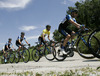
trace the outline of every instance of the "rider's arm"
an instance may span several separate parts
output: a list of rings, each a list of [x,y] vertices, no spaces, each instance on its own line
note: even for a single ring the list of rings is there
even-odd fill
[[[28,44],[29,44],[27,40],[24,41]]]
[[[5,53],[4,46],[3,48],[3,53]]]
[[[15,49],[13,45],[12,44],[12,48]]]
[[[80,24],[79,24],[75,22],[71,19],[70,18],[69,22],[74,25],[78,28],[80,28]]]

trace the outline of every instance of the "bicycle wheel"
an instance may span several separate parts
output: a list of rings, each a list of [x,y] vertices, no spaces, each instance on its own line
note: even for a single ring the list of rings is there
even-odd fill
[[[20,59],[20,57],[19,52],[16,52],[15,55],[15,63],[18,63]]]
[[[84,40],[84,41],[80,38],[77,43],[77,51],[80,56],[86,59],[90,59],[95,58],[91,53],[88,47],[87,38],[88,40],[89,35],[82,37]]]
[[[50,46],[45,46],[44,53],[46,59],[50,61],[54,60],[54,54],[53,56],[54,48]]]
[[[67,55],[63,55],[61,51],[61,47],[60,49],[61,45],[62,44],[58,43],[55,45],[54,51],[54,55],[53,53],[55,59],[58,61],[64,61],[66,59]]]
[[[26,64],[29,60],[30,58],[30,53],[28,49],[24,49],[26,50],[23,50],[22,55],[23,60]]]
[[[36,62],[38,62],[40,59],[40,51],[35,48],[35,49],[32,50],[32,59]]]
[[[97,29],[91,33],[88,39],[89,48],[91,51],[91,52],[95,57],[100,58],[100,28],[98,29]],[[95,40],[94,38],[95,36]]]
[[[15,59],[15,55],[12,53],[10,53],[9,58],[10,63],[13,63]]]

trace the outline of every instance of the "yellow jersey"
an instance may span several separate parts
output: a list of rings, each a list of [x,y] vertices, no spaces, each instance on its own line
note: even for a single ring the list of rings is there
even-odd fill
[[[47,34],[49,36],[50,35],[50,31],[49,31],[46,29],[44,29],[41,35],[42,38],[43,33],[46,37]]]

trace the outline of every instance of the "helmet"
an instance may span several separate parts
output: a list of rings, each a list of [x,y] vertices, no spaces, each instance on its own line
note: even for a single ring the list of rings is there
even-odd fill
[[[21,35],[25,35],[25,33],[23,32],[21,32]]]
[[[8,39],[9,41],[13,39],[11,38]]]
[[[78,13],[78,10],[76,9],[72,10],[71,9],[71,14],[73,12]]]
[[[46,25],[46,28],[50,27],[51,29],[51,26],[50,25]]]

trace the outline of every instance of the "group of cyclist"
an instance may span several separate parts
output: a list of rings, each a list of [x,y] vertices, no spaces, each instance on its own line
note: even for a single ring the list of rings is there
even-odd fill
[[[71,37],[71,33],[72,34],[76,33],[67,27],[72,24],[73,25],[77,27],[77,28],[81,28],[83,26],[77,23],[75,18],[76,18],[78,14],[78,10],[76,9],[75,9],[71,11],[71,15],[66,15],[66,16],[63,21],[59,24],[58,30],[65,38],[65,39],[61,47],[61,52],[64,54],[68,54],[69,51],[65,52],[65,50],[64,49],[66,44]],[[48,36],[48,40],[50,41],[50,32],[51,26],[50,25],[46,25],[46,29],[43,30],[41,35],[39,36],[38,40],[40,45],[47,43],[46,42],[46,41],[45,37]],[[17,37],[16,44],[17,48],[18,46],[18,51],[17,49],[18,53],[23,45],[22,41],[25,40],[26,43],[30,46],[30,45],[26,39],[25,37],[25,33],[23,32],[21,32],[21,35]],[[5,45],[3,49],[3,53],[5,54],[6,52],[6,55],[9,49],[10,51],[12,47],[14,49],[12,42],[11,43],[12,39],[10,38],[9,38],[7,43]],[[73,38],[74,40],[74,37]]]

